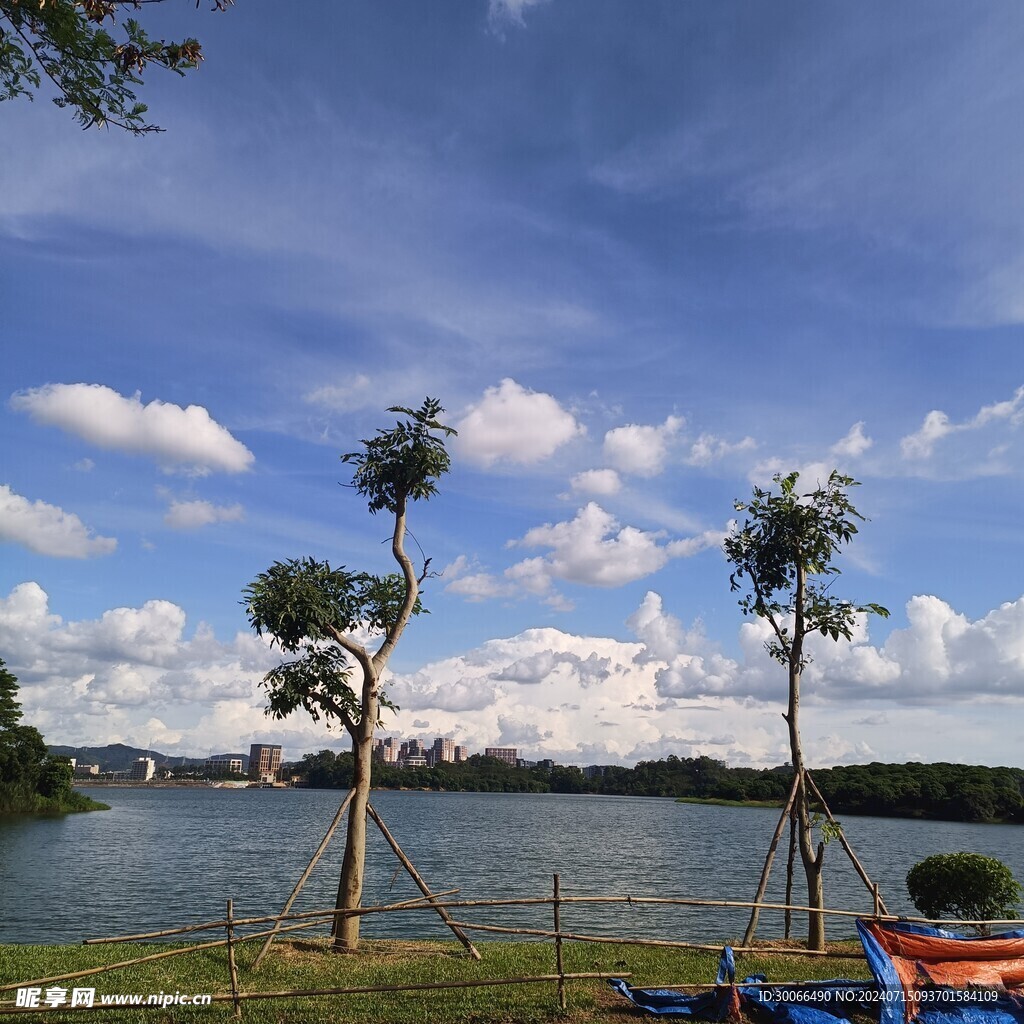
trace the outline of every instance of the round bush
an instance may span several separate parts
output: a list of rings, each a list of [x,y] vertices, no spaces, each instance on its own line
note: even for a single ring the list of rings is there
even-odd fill
[[[1021,897],[1021,888],[1008,867],[997,859],[974,853],[934,854],[917,863],[908,873],[906,881],[908,892],[913,903],[924,916],[933,919],[953,917],[960,920],[988,920],[1014,917],[1013,909]]]

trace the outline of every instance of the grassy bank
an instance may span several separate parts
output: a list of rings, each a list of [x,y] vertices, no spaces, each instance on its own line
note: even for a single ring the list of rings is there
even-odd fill
[[[45,797],[38,793],[12,795],[8,797],[0,794],[0,815],[35,815],[73,813],[110,809],[109,805],[92,799],[84,794],[73,791],[61,797]]]
[[[254,1024],[377,1024],[394,1021],[440,1024],[541,1024],[548,1021],[570,1021],[576,1024],[636,1024],[636,1013],[601,980],[567,981],[568,1014],[559,1012],[554,983],[418,992],[250,1001],[243,1003],[242,1020]],[[471,961],[455,942],[365,941],[363,950],[355,956],[334,956],[325,939],[278,943],[256,974],[250,969],[258,943],[238,947],[240,986],[243,992],[385,985],[554,974],[554,948],[548,943],[481,943],[482,962]],[[565,944],[565,972],[629,973],[631,985],[706,983],[714,979],[719,958],[716,953],[604,944]],[[60,984],[69,990],[74,986],[95,987],[96,995],[167,993],[229,993],[225,950],[216,948]],[[168,945],[119,944],[104,946],[0,946],[0,984],[56,975],[166,950]],[[226,1022],[232,1018],[230,1002],[201,1007],[136,1010],[122,1008],[74,1013],[47,1012],[44,1020],[111,1024],[123,1022]],[[867,976],[865,961],[746,955],[737,959],[739,977],[759,972],[776,979]],[[0,1002],[13,1003],[14,992],[0,993]]]

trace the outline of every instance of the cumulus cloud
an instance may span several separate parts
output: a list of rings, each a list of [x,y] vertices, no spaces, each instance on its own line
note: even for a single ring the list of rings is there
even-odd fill
[[[39,500],[34,502],[13,492],[9,486],[0,484],[0,539],[16,543],[36,553],[53,557],[74,558],[88,558],[111,554],[117,547],[116,539],[96,535],[74,514]]]
[[[204,407],[192,405],[185,408],[156,399],[143,406],[139,392],[129,398],[104,385],[78,383],[74,384],[51,384],[14,394],[10,400],[11,408],[28,413],[36,422],[58,427],[103,448],[150,456],[164,466],[185,467],[198,474],[220,471],[234,473],[248,470],[254,461],[253,454],[224,427],[215,421]]]
[[[164,523],[174,529],[184,530],[197,528],[216,523],[242,521],[245,517],[243,507],[239,504],[228,506],[217,506],[202,500],[192,500],[190,501],[173,501],[164,517]]]
[[[609,496],[618,493],[621,489],[622,483],[618,473],[612,469],[593,469],[576,474],[571,481],[573,491],[603,496]]]
[[[944,411],[932,410],[925,417],[921,427],[915,433],[905,436],[901,441],[901,451],[904,458],[910,460],[921,460],[929,458],[933,453],[937,443],[952,434],[976,431],[993,424],[1004,422],[1016,427],[1024,421],[1024,385],[1016,389],[1013,398],[982,407],[975,416],[960,423],[954,423]]]
[[[596,503],[592,502],[577,512],[574,520],[534,527],[521,540],[514,542],[516,546],[549,548],[550,552],[543,556],[527,560],[514,567],[521,582],[531,581],[535,592],[544,592],[552,578],[593,586],[614,587],[645,577],[660,569],[672,558],[689,556],[722,542],[725,533],[711,531],[694,538],[666,541],[664,532],[644,531],[632,526],[624,526]]]
[[[457,426],[459,434],[455,442],[461,455],[480,466],[488,467],[499,462],[522,464],[536,463],[551,456],[558,448],[585,433],[585,428],[549,394],[531,391],[508,377],[499,386],[486,389],[483,398],[469,410]]]
[[[0,604],[0,650],[19,681],[26,714],[47,733],[50,742],[98,743],[122,741],[156,712],[169,729],[176,729],[175,715],[185,727],[210,708],[226,701],[240,701],[253,712],[251,720],[258,723],[264,701],[257,683],[281,659],[262,639],[242,632],[229,643],[220,643],[203,623],[188,638],[185,610],[166,600],[151,600],[138,607],[109,609],[97,619],[66,622],[49,610],[49,597],[36,582],[19,584]]]
[[[830,453],[839,458],[855,458],[861,455],[873,446],[873,439],[864,434],[864,421],[859,421],[852,426],[847,434],[830,448]]]
[[[630,619],[641,641],[577,635],[550,628],[530,629],[385,680],[386,690],[402,709],[387,725],[400,736],[429,728],[481,752],[487,745],[514,744],[529,758],[550,757],[563,764],[632,763],[641,758],[708,755],[737,764],[774,765],[789,759],[785,725],[778,713],[785,699],[785,672],[763,652],[764,624],[748,620],[741,628],[737,652],[721,652],[696,625],[685,629],[651,592]],[[259,681],[280,655],[256,636],[244,632],[223,643],[202,623],[189,634],[184,609],[166,600],[110,610],[96,619],[66,622],[50,610],[47,595],[37,583],[24,583],[0,600],[0,649],[19,680],[27,718],[56,743],[127,742],[192,755],[261,741],[285,744],[288,757],[345,744],[341,735],[298,714],[283,722],[267,721]],[[934,597],[920,596],[908,604],[908,625],[875,648],[861,623],[852,645],[819,643],[805,678],[805,747],[812,766],[868,759],[898,760],[907,756],[906,735],[915,735],[915,755],[937,760],[1016,741],[1016,716],[1006,714],[1005,703],[1024,699],[1024,597],[972,621]],[[851,725],[851,701],[858,707],[857,721]]]
[[[973,622],[936,596],[918,595],[906,603],[907,628],[893,630],[882,645],[870,644],[867,616],[859,616],[850,643],[836,643],[817,634],[808,637],[807,648],[812,660],[804,674],[803,696],[813,702],[875,701],[914,706],[931,703],[1024,702],[1024,598],[1004,604]],[[639,661],[657,663],[656,689],[663,698],[729,697],[738,699],[777,700],[785,691],[785,670],[769,658],[763,645],[770,637],[770,626],[762,619],[745,620],[739,631],[739,657],[728,656],[709,643],[699,630],[684,631],[678,619],[665,612],[657,595],[650,594],[628,623],[645,645]]]
[[[653,477],[662,472],[672,443],[685,425],[685,420],[681,417],[670,415],[662,425],[658,426],[630,424],[610,430],[605,435],[603,448],[605,459],[620,471],[643,477]]]
[[[572,652],[558,652],[546,650],[518,660],[494,673],[490,676],[497,681],[510,681],[527,685],[536,685],[548,680],[560,666],[567,666],[575,672],[581,687],[586,688],[604,682],[611,675],[611,659],[607,657],[601,658],[593,651],[585,660]]]

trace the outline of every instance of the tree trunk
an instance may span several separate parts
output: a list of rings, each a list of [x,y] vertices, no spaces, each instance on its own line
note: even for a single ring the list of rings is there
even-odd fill
[[[805,568],[798,557],[793,640],[789,658],[789,699],[786,720],[788,724],[793,766],[797,781],[797,791],[795,804],[798,845],[807,883],[808,895],[807,905],[820,910],[824,908],[822,874],[824,844],[819,844],[816,852],[813,845],[809,797],[799,727],[800,684],[803,666],[802,650],[805,628],[804,609],[805,583]],[[823,950],[825,942],[824,914],[812,911],[808,918],[808,949]]]
[[[363,884],[367,820],[367,806],[369,802],[371,783],[373,728],[364,729],[361,722],[357,729],[358,737],[353,739],[354,770],[352,788],[354,795],[350,807],[345,852],[336,903],[337,910],[350,910],[360,907]],[[350,952],[358,948],[360,925],[360,916],[336,917],[332,930],[335,951]]]

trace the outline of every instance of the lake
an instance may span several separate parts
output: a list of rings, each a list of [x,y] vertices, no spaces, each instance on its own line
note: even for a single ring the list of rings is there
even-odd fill
[[[47,818],[0,818],[0,943],[67,942],[222,918],[229,896],[239,917],[278,912],[323,835],[344,794],[336,791],[126,787],[87,790],[112,810]],[[564,895],[665,896],[752,900],[779,811],[769,809],[712,807],[651,798],[381,791],[371,801],[433,890],[460,889],[458,899],[548,896],[554,872],[559,872]],[[908,868],[928,854],[964,850],[998,857],[1024,880],[1021,827],[852,817],[842,819],[848,839],[894,914],[916,914],[905,893]],[[601,934],[714,941],[743,934],[747,911],[625,905],[565,907],[563,929]],[[366,904],[380,904],[420,895],[372,824],[368,828]],[[872,901],[836,842],[825,851],[827,906],[869,912]],[[302,893],[294,910],[333,907],[344,843],[344,824]],[[366,936],[447,937],[433,912],[371,916],[363,923]],[[550,928],[550,907],[458,911],[464,919],[484,923]],[[786,837],[777,854],[768,899],[783,902]],[[762,912],[760,937],[782,934],[782,914]],[[853,935],[852,923],[831,918],[829,937]],[[806,900],[798,862],[793,902]]]

